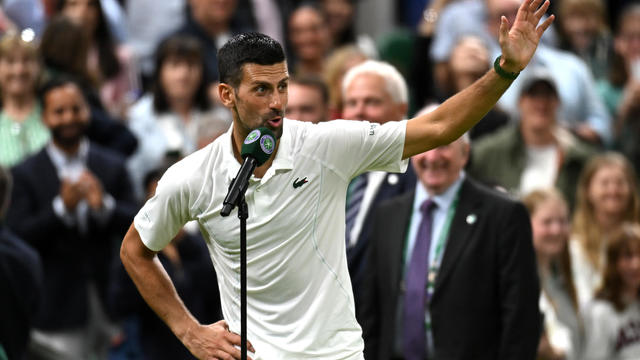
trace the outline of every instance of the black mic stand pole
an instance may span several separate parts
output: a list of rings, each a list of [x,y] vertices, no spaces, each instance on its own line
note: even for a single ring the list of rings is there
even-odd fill
[[[246,220],[248,217],[248,206],[245,200],[244,193],[238,200],[238,217],[240,220],[240,248],[241,276],[241,360],[247,360],[247,268],[246,245]]]

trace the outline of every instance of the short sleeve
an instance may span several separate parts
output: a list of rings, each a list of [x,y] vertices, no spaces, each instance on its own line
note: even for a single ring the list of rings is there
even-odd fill
[[[599,360],[610,359],[614,351],[612,341],[616,330],[612,322],[615,322],[616,317],[609,305],[596,300],[588,304],[583,311],[583,315],[585,330],[585,341],[583,353],[585,360]]]
[[[174,166],[168,170],[159,182],[157,187],[155,196],[148,200],[142,208],[134,218],[134,225],[140,236],[142,241],[150,250],[159,251],[165,247],[173,238],[186,222],[190,220],[188,183],[179,175],[179,170]]]
[[[334,167],[337,172],[348,179],[367,171],[405,172],[408,164],[408,159],[402,159],[406,129],[406,120],[400,121],[390,121],[382,125],[365,121],[343,120],[335,120],[318,127],[321,133],[315,146],[315,154],[324,161]]]

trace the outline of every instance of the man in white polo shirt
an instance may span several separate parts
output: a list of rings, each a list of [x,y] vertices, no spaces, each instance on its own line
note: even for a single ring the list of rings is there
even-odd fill
[[[230,181],[240,166],[240,145],[250,131],[261,126],[271,128],[278,139],[275,151],[267,162],[256,169],[250,181],[246,195],[249,210],[247,248],[248,340],[255,359],[362,359],[363,342],[360,327],[356,321],[345,253],[345,202],[347,185],[355,175],[370,170],[403,171],[408,157],[456,139],[484,115],[508,87],[517,73],[526,66],[550,21],[537,25],[549,4],[540,5],[542,0],[529,0],[522,5],[519,16],[511,28],[505,18],[502,24],[503,54],[496,67],[476,83],[440,106],[436,111],[412,120],[381,125],[364,122],[335,121],[316,125],[283,119],[287,98],[288,73],[283,51],[278,43],[265,35],[252,33],[235,36],[219,52],[220,100],[233,113],[234,123],[228,133],[170,168],[159,183],[156,194],[140,211],[124,239],[121,249],[122,262],[146,301],[198,359],[239,359],[240,303],[239,222],[235,216],[221,217],[219,212]],[[214,324],[199,324],[186,309],[156,258],[156,252],[163,248],[183,224],[190,220],[197,220],[205,237],[218,277],[225,320]]]

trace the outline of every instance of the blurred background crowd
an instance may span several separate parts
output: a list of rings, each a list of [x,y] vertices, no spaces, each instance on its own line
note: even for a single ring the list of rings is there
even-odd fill
[[[461,91],[487,72],[500,52],[497,36],[501,14],[513,22],[520,0],[18,0],[2,0],[0,10],[0,167],[5,168],[0,177],[0,359],[187,359],[190,355],[143,302],[123,269],[117,256],[121,239],[139,208],[152,193],[164,170],[174,162],[203,147],[228,130],[233,116],[217,99],[217,49],[236,33],[258,31],[276,38],[286,49],[290,77],[287,118],[317,123],[334,119],[384,121],[404,119]],[[544,332],[539,348],[540,359],[578,359],[593,349],[621,349],[625,344],[604,344],[611,331],[637,346],[631,358],[640,359],[640,200],[637,177],[640,166],[640,3],[629,0],[554,0],[549,11],[557,16],[529,65],[490,112],[470,131],[471,151],[466,173],[523,201],[530,213],[541,288],[540,307],[544,315]],[[222,319],[215,273],[197,225],[188,224],[159,256],[187,306],[202,323]],[[344,78],[349,69],[370,59],[392,64],[408,90],[405,95],[390,82],[368,98],[347,93],[355,75]],[[403,106],[390,113],[377,95]],[[627,329],[616,329],[611,318],[631,319]]]

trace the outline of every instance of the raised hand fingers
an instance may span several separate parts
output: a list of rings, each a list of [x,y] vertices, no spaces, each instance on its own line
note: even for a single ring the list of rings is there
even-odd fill
[[[531,11],[535,11],[534,14],[534,18],[537,25],[537,21],[539,21],[546,12],[550,4],[549,0],[546,0],[538,9],[536,4],[536,8]],[[534,1],[536,2],[540,1],[538,0]],[[537,7],[537,11],[536,9]]]
[[[525,1],[528,2],[528,10],[533,13],[535,13],[539,6],[542,1],[543,0],[529,0]]]
[[[537,29],[536,27],[536,32],[539,39],[542,35],[543,35],[544,31],[552,24],[555,18],[555,15],[550,15]]]

